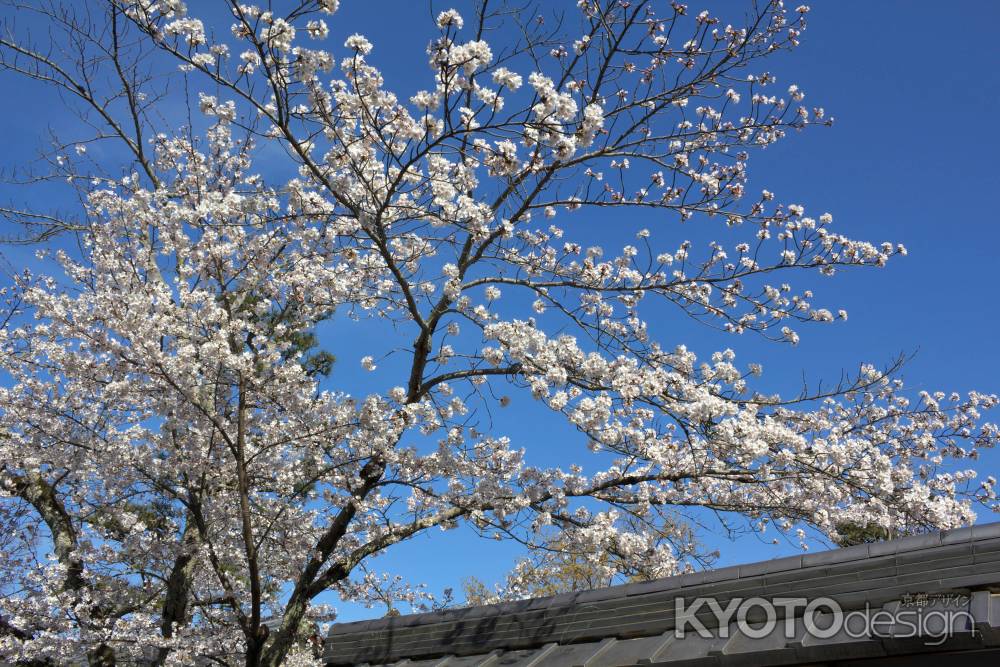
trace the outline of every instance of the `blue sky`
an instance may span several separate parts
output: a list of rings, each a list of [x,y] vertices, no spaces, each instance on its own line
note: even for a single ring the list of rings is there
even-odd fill
[[[698,327],[680,317],[652,324],[664,344],[685,343],[703,356],[728,346],[737,351],[737,360],[763,362],[767,389],[796,391],[803,378],[834,380],[863,361],[884,365],[901,353],[915,355],[902,373],[910,389],[1000,392],[998,257],[1000,230],[993,202],[1000,191],[1000,177],[994,163],[998,143],[991,124],[1000,96],[996,26],[1000,24],[1000,3],[884,0],[815,1],[801,48],[791,54],[776,57],[769,66],[783,84],[798,83],[807,93],[806,103],[823,107],[837,119],[833,127],[804,132],[753,156],[750,190],[771,189],[782,201],[803,203],[810,213],[832,212],[837,230],[852,237],[905,243],[910,254],[879,271],[842,272],[834,279],[815,279],[816,303],[849,311],[847,323],[801,329],[802,341],[795,349],[746,336],[737,338]],[[376,46],[369,60],[385,70],[387,86],[405,93],[427,85],[423,49],[432,32],[430,17],[451,4],[388,0],[377,2],[346,0],[330,24],[335,37],[362,31]],[[493,582],[508,569],[517,550],[508,545],[476,540],[462,531],[421,536],[372,565],[428,584],[431,592],[458,585],[465,574]],[[1,76],[4,98],[18,102],[6,105],[3,168],[35,157],[46,126],[65,126],[58,99],[15,77]],[[518,443],[560,455],[559,443],[552,443],[537,410],[513,405],[508,433]],[[795,545],[767,546],[751,537],[732,544],[709,536],[723,551],[722,565],[787,555]],[[323,330],[323,340],[345,368],[354,368],[366,351],[361,341],[336,325]],[[690,3],[695,13],[704,6],[738,21],[741,2],[730,0],[717,3]],[[1000,472],[1000,452],[990,452],[979,464],[982,475]],[[381,613],[339,604],[344,621]],[[23,252],[3,250],[10,266],[25,262]],[[19,198],[19,191],[1,186],[0,202]],[[677,226],[678,242],[687,231]]]

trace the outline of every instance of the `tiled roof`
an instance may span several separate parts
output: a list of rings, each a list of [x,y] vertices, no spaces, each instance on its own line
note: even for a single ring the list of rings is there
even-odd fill
[[[508,603],[332,625],[325,644],[324,659],[328,665],[383,665],[405,663],[406,667],[621,667],[640,664],[691,665],[800,664],[939,651],[962,651],[966,658],[1000,648],[1000,525],[996,523],[683,575],[658,580]],[[831,598],[845,611],[866,608],[897,610],[914,594],[957,594],[971,626],[934,648],[921,639],[855,637],[846,631],[825,640],[809,636],[800,617],[795,619],[793,633],[777,632],[758,640],[746,636],[734,623],[727,634],[704,605],[694,616],[713,632],[707,638],[690,631],[675,637],[678,598],[689,608],[697,598],[715,598],[723,608],[734,598]]]

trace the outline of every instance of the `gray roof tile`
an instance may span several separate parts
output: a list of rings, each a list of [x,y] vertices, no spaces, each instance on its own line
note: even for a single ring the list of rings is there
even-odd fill
[[[715,596],[723,605],[732,598],[789,596],[832,597],[846,609],[890,603],[911,592],[962,591],[986,587],[1000,588],[1000,523],[751,564],[645,582],[504,604],[334,625],[327,640],[324,657],[330,665],[357,664],[387,665],[409,658],[405,667],[612,667],[640,664],[787,664],[808,659],[830,660],[840,654],[853,659],[905,650],[905,642],[888,647],[877,641],[861,641],[842,637],[820,642],[804,635],[795,641],[773,638],[758,641],[741,635],[705,638],[689,633],[680,640],[673,637],[676,600]],[[978,608],[988,610],[980,645],[988,638],[1000,645],[1000,602],[978,597]],[[714,620],[705,608],[696,615],[710,628]]]

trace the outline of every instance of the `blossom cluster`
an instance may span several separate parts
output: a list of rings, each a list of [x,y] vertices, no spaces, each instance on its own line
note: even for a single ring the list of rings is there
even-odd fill
[[[52,247],[58,272],[19,275],[6,291],[0,338],[0,427],[0,526],[16,526],[0,544],[0,659],[68,662],[101,652],[173,666],[208,661],[273,665],[313,663],[303,631],[331,614],[318,600],[328,591],[368,604],[437,604],[422,588],[372,570],[374,557],[421,532],[461,527],[491,538],[517,540],[529,548],[498,597],[523,595],[561,563],[552,550],[583,558],[599,581],[668,575],[704,562],[688,512],[738,514],[756,532],[809,530],[836,540],[851,526],[897,533],[972,522],[977,506],[996,507],[995,480],[977,478],[974,461],[1000,434],[983,416],[999,402],[992,394],[911,394],[890,369],[865,365],[833,391],[780,396],[759,391],[757,364],[739,365],[731,348],[700,357],[679,341],[657,341],[648,322],[668,311],[732,332],[795,344],[808,326],[841,323],[848,314],[790,277],[885,265],[906,248],[838,234],[832,216],[748,187],[751,155],[798,130],[832,121],[797,85],[780,86],[763,65],[772,54],[798,45],[808,8],[788,12],[778,0],[754,4],[746,24],[732,24],[673,2],[659,15],[649,3],[579,0],[579,34],[549,33],[541,21],[510,44],[485,39],[504,13],[469,16],[447,8],[432,22],[425,88],[405,98],[390,90],[374,44],[361,32],[329,42],[336,0],[296,4],[292,11],[233,3],[231,23],[218,27],[178,0],[128,2],[123,21],[161,57],[204,86],[191,111],[200,116],[190,129],[163,128],[126,143],[138,166],[116,181],[84,170],[84,150],[58,161],[73,184],[86,183],[78,252]],[[560,466],[538,464],[539,443],[512,439],[502,417],[533,400],[561,427]],[[318,331],[331,321],[338,332],[355,327],[364,349],[324,349]],[[695,218],[718,240],[701,240],[679,223]],[[361,368],[369,391],[336,384]],[[365,336],[365,325],[386,326],[393,340]],[[140,112],[118,128],[154,121]],[[285,156],[284,171],[267,162]]]

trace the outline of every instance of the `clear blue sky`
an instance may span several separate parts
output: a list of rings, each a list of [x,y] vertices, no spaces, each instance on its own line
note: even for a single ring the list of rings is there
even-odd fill
[[[752,158],[750,190],[769,188],[783,200],[803,203],[811,213],[832,212],[839,231],[855,238],[904,243],[911,253],[883,270],[841,273],[833,280],[815,280],[817,304],[847,308],[850,321],[834,326],[803,328],[798,348],[717,334],[694,326],[681,318],[653,324],[664,344],[686,343],[702,355],[731,346],[743,362],[763,362],[768,389],[796,390],[802,378],[836,380],[842,370],[854,370],[859,362],[886,363],[900,353],[917,353],[902,373],[911,389],[1000,392],[1000,303],[997,274],[1000,228],[995,204],[1000,187],[995,159],[999,144],[992,124],[1000,97],[999,3],[989,1],[815,0],[800,50],[774,59],[770,67],[784,84],[797,83],[807,92],[806,103],[823,107],[837,119],[834,126],[796,135]],[[428,84],[423,49],[432,32],[430,13],[465,4],[403,0],[345,0],[330,25],[335,37],[362,31],[376,46],[369,60],[385,70],[387,86],[407,94]],[[399,573],[438,592],[470,573],[491,582],[508,569],[517,550],[510,546],[475,540],[462,531],[424,535],[372,564],[375,569]],[[63,126],[59,104],[36,87],[7,75],[0,78],[6,100],[3,167],[14,165],[36,155],[45,125]],[[556,453],[533,409],[517,406],[508,433],[517,444]],[[789,554],[795,545],[768,546],[748,537],[733,545],[710,539],[724,550],[722,564],[752,561]],[[365,350],[358,340],[331,328],[322,337],[346,368],[354,368]],[[704,5],[724,17],[743,3],[734,0],[717,3],[689,3],[696,14]],[[1000,452],[992,452],[980,462],[981,475],[1000,472]],[[343,621],[381,613],[340,604]],[[23,255],[4,251],[15,267]],[[0,202],[19,193],[0,189]]]

